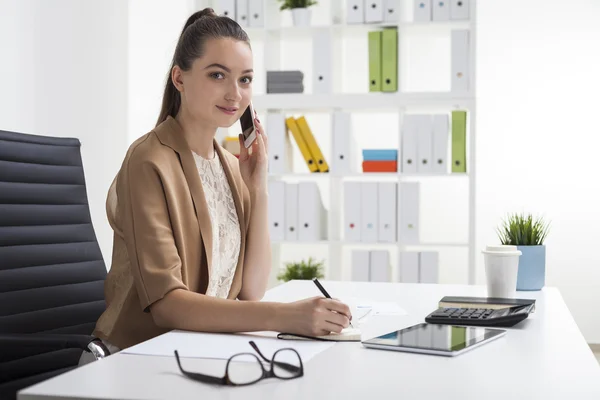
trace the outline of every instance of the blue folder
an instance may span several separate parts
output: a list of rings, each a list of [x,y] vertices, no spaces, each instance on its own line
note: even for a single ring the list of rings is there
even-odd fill
[[[398,150],[390,149],[366,149],[362,150],[363,156],[363,161],[397,161],[398,157]]]

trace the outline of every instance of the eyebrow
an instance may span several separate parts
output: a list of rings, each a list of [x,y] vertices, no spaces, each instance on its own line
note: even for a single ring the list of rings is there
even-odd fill
[[[229,68],[217,63],[213,63],[204,68],[207,69],[213,67],[217,67],[222,69],[230,73],[231,71]],[[242,71],[242,73],[248,73],[253,72],[253,69],[249,69]]]

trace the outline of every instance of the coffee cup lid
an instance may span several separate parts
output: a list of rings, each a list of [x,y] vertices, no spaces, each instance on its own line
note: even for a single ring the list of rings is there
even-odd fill
[[[522,252],[518,250],[517,246],[511,245],[488,245],[481,253],[488,254],[492,254],[501,256],[505,255],[506,256],[522,255]]]

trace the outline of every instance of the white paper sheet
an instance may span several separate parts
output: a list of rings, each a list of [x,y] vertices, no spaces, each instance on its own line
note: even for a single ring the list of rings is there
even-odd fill
[[[382,302],[374,301],[362,298],[348,297],[339,299],[349,306],[351,310],[353,318],[353,325],[355,326],[363,324],[370,318],[374,316],[380,316],[389,315],[393,316],[402,315],[406,315],[407,313],[404,309],[400,307],[398,303],[392,302]]]
[[[266,358],[271,358],[276,351],[282,348],[293,348],[300,354],[302,361],[306,362],[321,352],[333,346],[336,342],[302,341],[290,341],[256,335],[236,334],[221,334],[199,333],[180,331],[173,331],[146,342],[125,349],[120,353],[130,354],[174,357],[174,350],[177,350],[180,357],[199,358],[226,359],[238,353],[256,353],[250,345],[248,341],[253,340]]]

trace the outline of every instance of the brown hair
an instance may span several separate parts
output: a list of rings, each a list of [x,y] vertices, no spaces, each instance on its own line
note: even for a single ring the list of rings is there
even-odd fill
[[[181,105],[181,96],[179,92],[172,81],[171,72],[174,66],[177,65],[184,71],[190,70],[194,61],[202,56],[204,52],[204,45],[207,39],[214,38],[230,38],[248,43],[250,45],[249,39],[246,33],[237,22],[227,17],[216,15],[212,8],[206,8],[197,12],[190,16],[184,26],[176,47],[171,65],[168,72],[163,98],[162,105],[157,124],[158,125],[167,119],[168,115],[175,117],[178,112]]]

